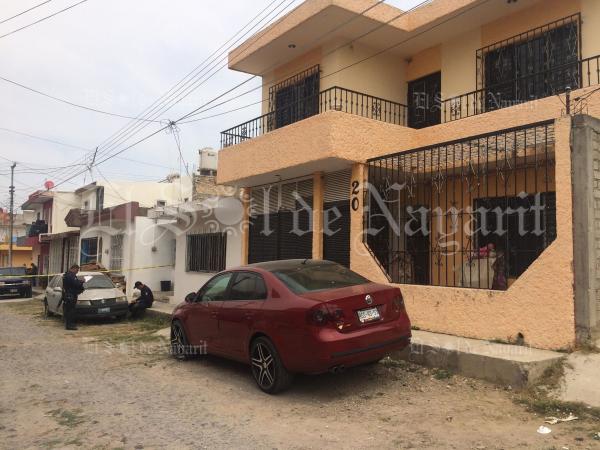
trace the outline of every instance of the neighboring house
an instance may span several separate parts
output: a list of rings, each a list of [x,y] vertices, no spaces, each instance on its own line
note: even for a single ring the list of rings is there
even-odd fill
[[[152,209],[148,215],[155,220],[158,228],[166,236],[171,236],[175,243],[175,264],[173,269],[174,291],[173,297],[176,303],[182,301],[188,293],[197,291],[214,274],[225,269],[237,266],[242,263],[242,235],[244,207],[238,191],[233,187],[216,184],[217,152],[209,148],[199,150],[199,168],[194,177],[194,185],[193,200],[176,205]]]
[[[30,225],[24,245],[32,247],[32,255],[33,261],[38,267],[38,273],[47,275],[61,273],[78,260],[78,244],[79,228],[67,226],[64,219],[69,210],[73,207],[76,197],[75,193],[64,191],[36,191],[30,195],[27,201],[21,206],[21,210],[28,211],[33,215],[33,220]],[[43,284],[47,282],[46,277],[39,278]]]
[[[308,0],[230,53],[229,68],[263,77],[263,108],[261,116],[221,132],[217,182],[243,188],[250,225],[243,228],[242,263],[287,258],[325,258],[340,262],[374,281],[400,285],[414,325],[427,330],[476,338],[523,341],[539,348],[570,348],[600,326],[600,258],[595,249],[596,229],[584,205],[594,205],[593,194],[600,195],[591,171],[600,168],[600,150],[594,150],[594,120],[570,116],[581,112],[600,117],[600,1],[531,0],[483,2],[476,0],[436,0],[406,13],[384,3],[343,0]],[[573,176],[572,168],[581,167],[581,175]]]
[[[25,264],[28,268],[33,261],[32,247],[24,245],[27,238],[28,228],[32,221],[33,215],[30,211],[24,211],[26,212],[13,214],[13,248],[12,246],[13,257],[12,266],[22,266]],[[9,265],[9,252],[10,232],[10,214],[4,210],[0,210],[0,267],[4,267]]]
[[[155,218],[158,228],[172,235],[176,246],[175,253],[175,264],[173,273],[175,302],[181,302],[189,292],[197,292],[202,285],[215,274],[225,269],[242,265],[243,203],[236,195],[227,197],[211,197],[151,212],[150,216]]]
[[[97,182],[91,183],[75,191],[77,207],[71,209],[65,219],[67,224],[80,230],[79,264],[99,263],[112,272],[124,274],[127,285],[127,295],[131,295],[134,281],[140,280],[149,285],[151,289],[159,291],[161,281],[172,282],[174,261],[175,241],[171,233],[157,227],[155,221],[147,216],[150,208],[161,208],[180,203],[192,197],[192,182],[190,178],[169,177],[166,182]]]
[[[25,246],[21,246],[17,244],[13,244],[12,251],[12,267],[19,267],[26,266],[29,270],[30,265],[33,261],[32,256],[32,247]],[[9,267],[9,247],[8,243],[0,243],[0,267]]]

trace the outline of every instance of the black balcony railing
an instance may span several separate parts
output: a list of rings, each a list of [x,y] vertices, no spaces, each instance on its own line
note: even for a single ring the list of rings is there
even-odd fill
[[[406,126],[407,120],[407,106],[403,104],[336,86],[325,90],[314,96],[306,97],[297,102],[281,107],[261,116],[221,132],[221,147],[225,148],[259,136],[317,114],[329,111],[338,111],[360,116],[393,124]]]
[[[507,107],[525,104],[530,101],[564,93],[568,89],[574,90],[600,84],[600,55],[592,57],[554,67],[537,73],[520,77],[513,80],[480,89],[451,98],[442,101],[442,121],[447,122],[452,121]]]

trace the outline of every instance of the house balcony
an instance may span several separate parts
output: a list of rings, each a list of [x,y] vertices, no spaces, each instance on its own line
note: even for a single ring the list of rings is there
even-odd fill
[[[44,220],[36,220],[36,221],[29,225],[29,228],[27,233],[27,237],[34,238],[32,237],[37,237],[41,234],[48,233],[49,227],[48,228],[48,223]]]
[[[441,121],[449,122],[509,107],[525,107],[528,102],[566,93],[600,84],[600,55],[590,57],[554,66],[548,69],[520,76],[504,82],[492,84],[476,90],[446,99],[441,100]],[[570,113],[578,113],[586,106],[585,101],[588,97],[584,99],[569,95],[565,98],[564,109]]]
[[[220,154],[218,183],[252,186],[305,175],[313,172],[341,170],[356,162],[364,162],[369,158],[411,149],[445,140],[460,139],[471,134],[491,132],[502,127],[515,127],[559,117],[568,110],[571,114],[595,110],[600,94],[593,96],[600,84],[600,55],[580,59],[495,84],[486,84],[486,79],[479,80],[484,87],[471,92],[448,98],[439,95],[433,100],[409,99],[408,105],[337,87],[322,91],[317,96],[283,107],[222,132],[222,150]],[[422,113],[424,108],[427,115],[438,119],[424,128],[410,128],[411,117]]]
[[[221,148],[226,148],[257,137],[312,116],[330,111],[338,111],[392,124],[406,126],[407,120],[407,106],[403,104],[340,87],[334,86],[315,95],[309,95],[298,101],[287,104],[258,117],[221,132]]]

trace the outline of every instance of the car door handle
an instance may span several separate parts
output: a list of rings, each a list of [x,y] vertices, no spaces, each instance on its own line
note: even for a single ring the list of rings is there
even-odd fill
[[[244,315],[244,318],[247,319],[252,319],[254,317],[254,313],[250,312],[246,312]]]
[[[217,318],[218,316],[218,312],[216,311],[211,311],[211,315],[213,318]]]

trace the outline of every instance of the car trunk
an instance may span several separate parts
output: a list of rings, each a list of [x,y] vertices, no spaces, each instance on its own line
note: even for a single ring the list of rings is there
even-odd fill
[[[397,319],[401,312],[393,304],[393,299],[400,296],[399,289],[380,285],[372,283],[342,288],[303,293],[302,297],[321,302],[332,314],[338,309],[343,312],[343,320],[337,320],[332,324],[341,332],[348,332],[388,322]],[[374,316],[372,309],[376,309],[379,317]],[[366,297],[370,296],[370,304]]]

